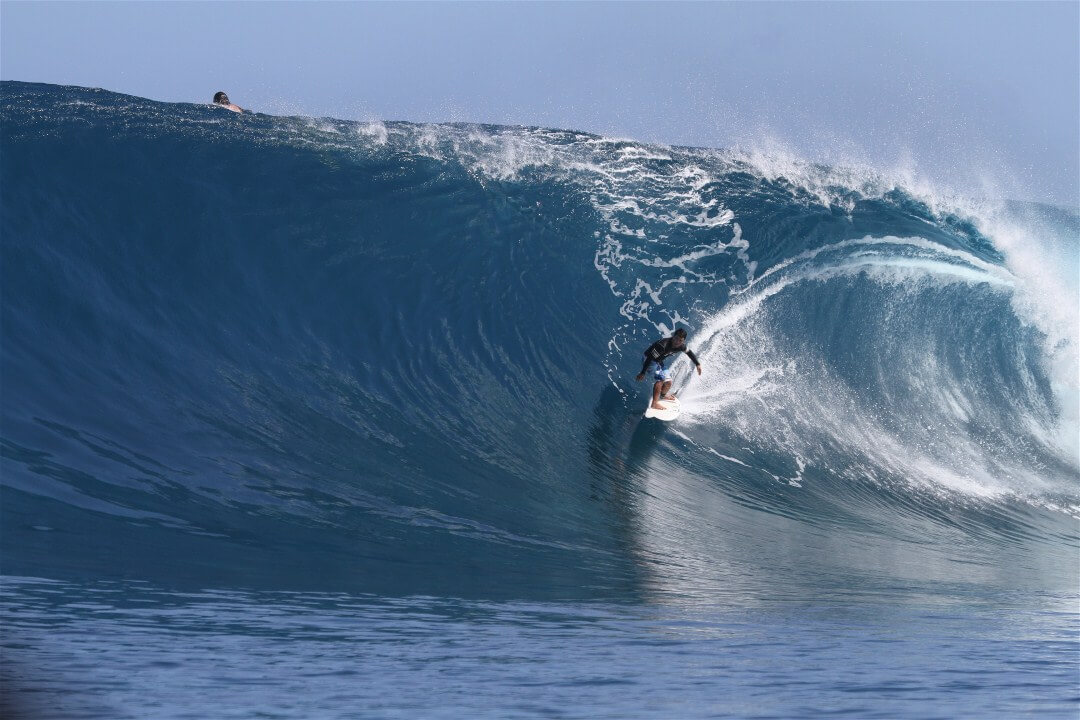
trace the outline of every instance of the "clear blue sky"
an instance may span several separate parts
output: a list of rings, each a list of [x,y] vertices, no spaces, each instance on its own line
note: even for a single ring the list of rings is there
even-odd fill
[[[262,112],[367,119],[484,122],[574,128],[648,141],[717,147],[777,141],[811,159],[864,161],[885,169],[904,164],[941,183],[972,191],[988,180],[1013,197],[1080,206],[1080,3],[476,3],[28,3],[5,0],[0,6],[0,78],[91,86],[167,101],[208,102],[216,90],[226,90],[237,104]]]

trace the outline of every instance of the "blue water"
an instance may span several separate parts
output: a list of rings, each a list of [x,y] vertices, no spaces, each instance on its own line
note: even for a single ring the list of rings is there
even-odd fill
[[[829,168],[778,155],[658,146],[545,128],[357,122],[235,114],[208,106],[159,103],[99,90],[4,82],[0,107],[0,285],[2,710],[15,717],[1017,717],[1075,717],[1080,710],[1080,470],[1077,397],[1078,211],[1028,203],[970,201],[864,168]],[[704,374],[674,365],[684,415],[671,425],[641,419],[649,387],[634,381],[643,348],[676,325],[687,327]]]

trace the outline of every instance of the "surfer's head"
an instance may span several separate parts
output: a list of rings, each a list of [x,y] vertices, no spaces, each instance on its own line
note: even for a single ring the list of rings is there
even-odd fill
[[[227,95],[224,91],[220,91],[214,94],[213,102],[216,104],[227,105],[231,103]]]
[[[685,329],[681,328],[677,328],[674,332],[672,336],[675,345],[681,345],[685,340],[687,334]]]

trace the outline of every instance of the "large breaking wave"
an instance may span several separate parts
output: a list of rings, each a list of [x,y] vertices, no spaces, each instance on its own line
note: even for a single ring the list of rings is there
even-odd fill
[[[665,147],[542,128],[356,122],[243,115],[205,106],[165,104],[94,90],[4,82],[2,109],[3,571],[34,575],[141,577],[172,583],[358,588],[377,592],[618,597],[646,593],[755,595],[953,578],[951,561],[985,568],[977,582],[1058,582],[1075,557],[1080,492],[1077,438],[1077,213],[1038,205],[971,203],[901,184],[878,172],[824,167],[772,154]],[[669,428],[639,421],[648,388],[634,382],[643,347],[676,325],[687,326],[705,374],[676,366],[684,416]]]

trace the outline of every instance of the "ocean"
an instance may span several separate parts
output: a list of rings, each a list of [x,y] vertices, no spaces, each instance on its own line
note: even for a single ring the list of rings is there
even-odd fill
[[[1037,203],[962,197],[878,168],[827,166],[782,153],[661,146],[561,129],[240,115],[205,105],[164,103],[93,89],[5,81],[0,86],[0,651],[1,710],[11,718],[553,718],[1076,717],[1080,709],[1080,290],[1080,210]],[[642,419],[652,382],[635,382],[644,348],[681,326],[704,371],[679,358],[673,366],[683,414],[671,424]]]

